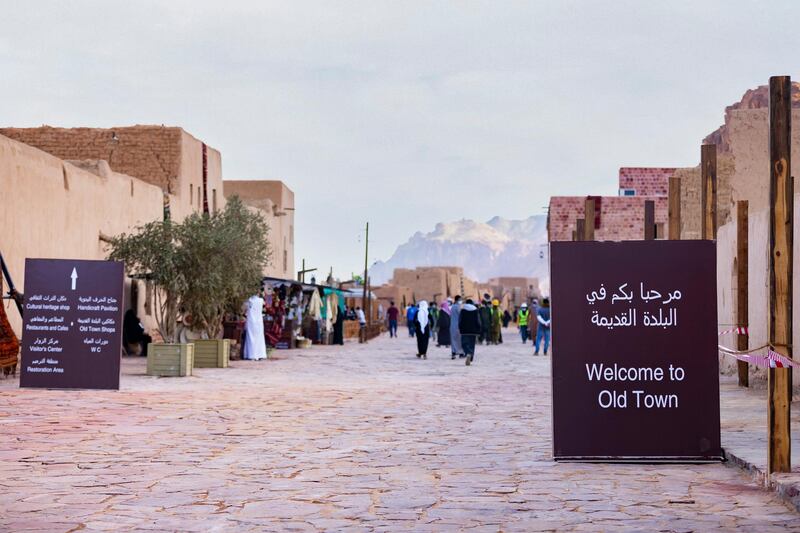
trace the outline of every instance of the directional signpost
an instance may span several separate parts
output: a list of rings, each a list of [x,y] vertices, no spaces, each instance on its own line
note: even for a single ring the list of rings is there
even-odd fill
[[[123,295],[123,264],[119,262],[51,259],[27,259],[25,273],[25,293],[21,379],[20,387],[106,389],[119,389]]]

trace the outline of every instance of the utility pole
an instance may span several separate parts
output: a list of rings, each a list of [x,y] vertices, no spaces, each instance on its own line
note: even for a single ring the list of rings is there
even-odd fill
[[[297,272],[297,281],[302,282],[300,283],[305,283],[305,273],[309,272],[313,272],[317,270],[317,268],[313,268],[307,269],[305,267],[305,260],[303,257],[302,262],[302,269]]]
[[[367,221],[366,225],[365,238],[365,262],[363,280],[363,291],[362,308],[362,312],[366,313],[365,309],[367,302],[367,294],[368,272],[368,253],[369,231],[369,224]],[[363,342],[366,343],[367,341],[367,335],[365,330],[364,335]]]

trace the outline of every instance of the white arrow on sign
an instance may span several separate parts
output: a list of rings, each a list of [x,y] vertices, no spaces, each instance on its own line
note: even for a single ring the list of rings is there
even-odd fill
[[[76,290],[76,281],[78,277],[78,275],[75,267],[74,267],[71,274],[71,290]]]

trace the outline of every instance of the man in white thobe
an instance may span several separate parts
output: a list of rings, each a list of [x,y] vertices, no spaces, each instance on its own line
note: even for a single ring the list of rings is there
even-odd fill
[[[250,360],[258,360],[265,359],[267,355],[264,331],[263,314],[264,300],[259,295],[255,295],[248,299],[248,305],[245,329],[246,335],[243,358]]]

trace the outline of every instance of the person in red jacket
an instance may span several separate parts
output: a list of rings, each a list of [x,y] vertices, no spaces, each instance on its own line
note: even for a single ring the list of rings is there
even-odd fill
[[[395,302],[392,301],[389,308],[386,313],[388,322],[390,337],[397,337],[397,330],[399,313],[399,309],[395,306]]]

